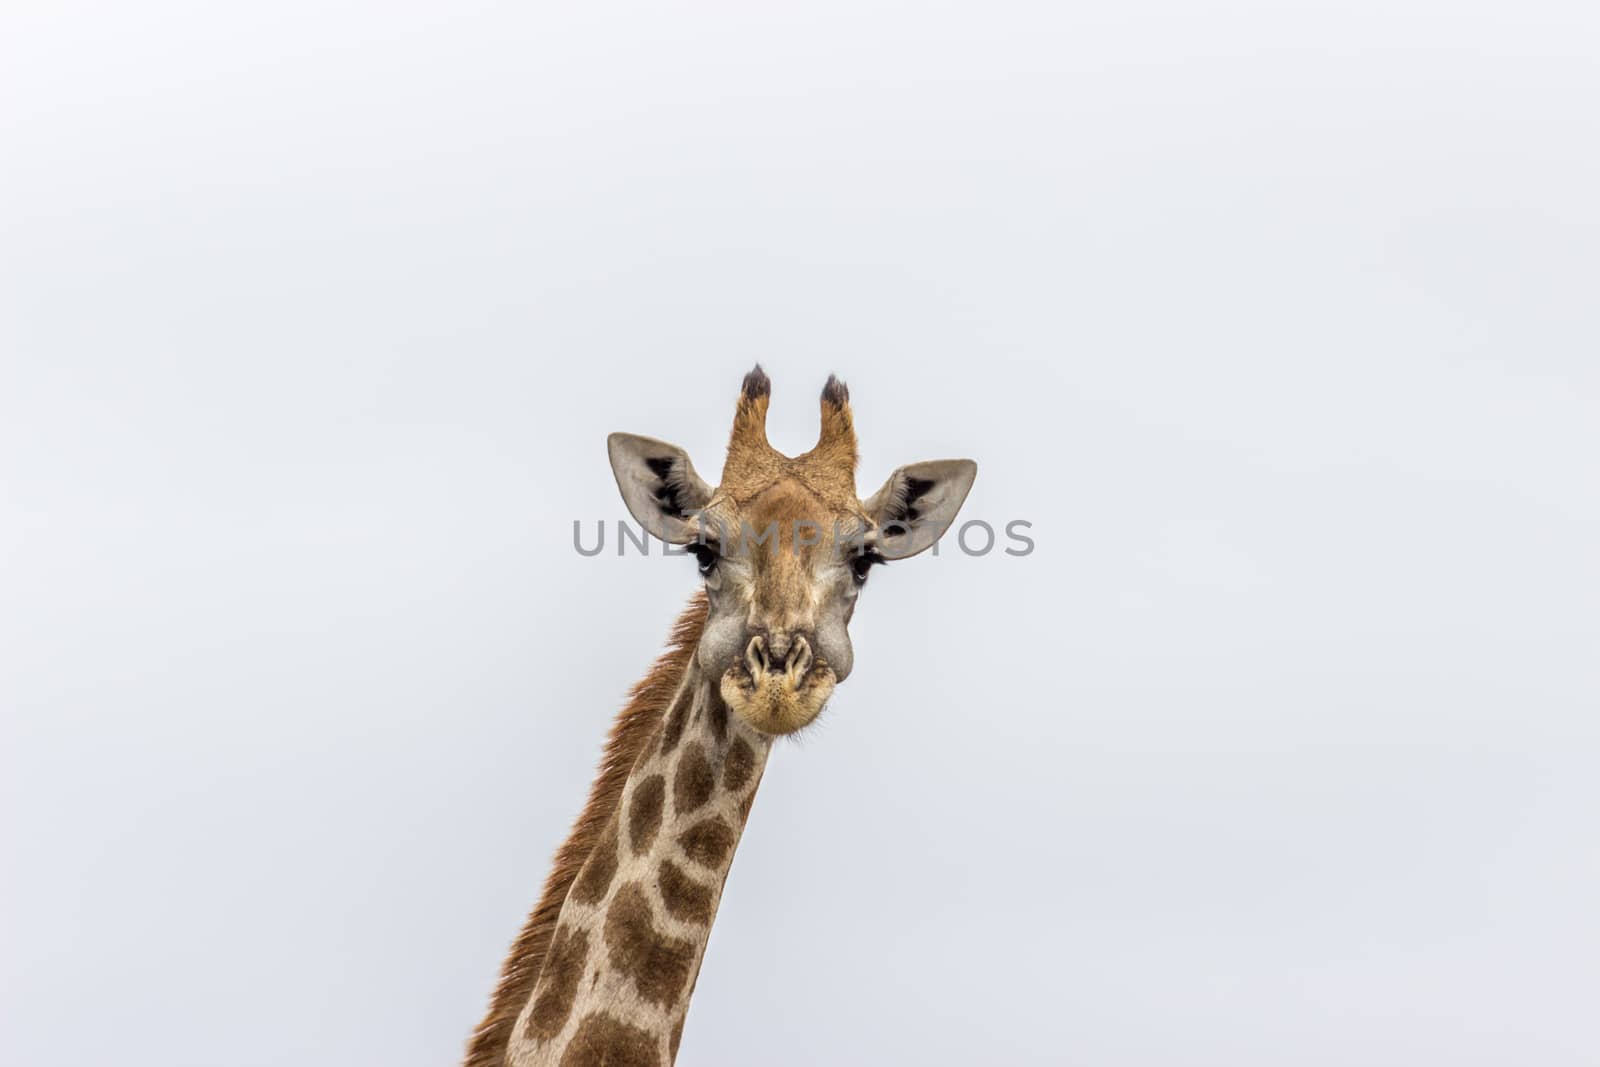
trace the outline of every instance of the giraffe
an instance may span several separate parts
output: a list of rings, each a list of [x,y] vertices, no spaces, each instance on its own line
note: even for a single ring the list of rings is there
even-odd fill
[[[821,394],[821,433],[815,448],[794,458],[771,447],[764,432],[772,385],[758,364],[743,380],[719,486],[704,483],[681,448],[651,438],[619,433],[608,437],[608,455],[625,504],[644,529],[695,558],[703,582],[671,633],[667,650],[637,686],[613,727],[586,805],[558,851],[539,900],[507,957],[488,1012],[469,1042],[464,1067],[668,1067],[676,1058],[684,1021],[732,860],[775,740],[812,723],[854,662],[847,627],[871,567],[924,552],[950,527],[977,474],[972,460],[929,461],[901,467],[867,500],[856,496],[857,447],[847,388],[831,375]]]

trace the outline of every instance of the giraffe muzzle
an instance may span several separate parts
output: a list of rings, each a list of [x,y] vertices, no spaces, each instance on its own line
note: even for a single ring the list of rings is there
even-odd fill
[[[808,637],[796,635],[787,641],[781,658],[772,654],[774,643],[766,635],[755,635],[747,644],[742,661],[726,669],[719,689],[728,706],[750,725],[763,732],[775,734],[790,733],[810,723],[820,712],[835,687],[837,679],[832,669],[815,655]]]

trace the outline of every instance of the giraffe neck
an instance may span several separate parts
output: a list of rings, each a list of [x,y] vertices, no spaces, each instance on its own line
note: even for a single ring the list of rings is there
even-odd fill
[[[692,660],[656,735],[635,761],[616,811],[574,880],[562,907],[540,976],[514,1027],[506,1061],[512,1067],[599,1067],[664,1067],[673,1063],[695,982],[730,865],[771,748],[771,740],[730,714],[714,682]]]

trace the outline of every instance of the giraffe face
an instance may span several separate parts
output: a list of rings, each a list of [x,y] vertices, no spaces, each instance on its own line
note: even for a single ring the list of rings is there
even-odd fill
[[[703,576],[710,610],[697,653],[700,668],[719,678],[723,700],[749,725],[768,734],[792,733],[813,721],[854,664],[848,626],[873,565],[927,550],[952,523],[976,475],[976,465],[969,460],[936,461],[899,468],[875,495],[862,501],[855,492],[856,443],[847,390],[831,377],[822,394],[822,433],[816,447],[799,457],[786,457],[768,445],[764,430],[771,385],[758,366],[744,381],[720,485],[713,488],[699,478],[683,450],[655,439],[613,433],[608,444],[613,469],[629,511],[646,529],[668,543],[687,547]]]
[[[857,505],[849,510],[832,506],[795,476],[783,476],[739,508],[712,500],[705,547],[695,546],[711,609],[698,653],[701,667],[720,674],[723,699],[752,726],[770,733],[790,733],[815,719],[836,685],[849,675],[854,659],[847,627],[872,560],[862,535],[869,529]]]

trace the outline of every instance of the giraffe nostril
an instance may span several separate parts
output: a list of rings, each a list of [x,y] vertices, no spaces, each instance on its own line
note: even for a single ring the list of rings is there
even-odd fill
[[[805,676],[812,666],[813,656],[809,642],[801,635],[795,638],[794,642],[786,661],[785,670],[792,682],[797,682]]]
[[[746,650],[745,659],[753,678],[758,678],[763,674],[786,675],[792,680],[798,680],[810,669],[814,658],[809,640],[804,633],[785,633],[766,631],[751,638]]]
[[[770,663],[765,642],[759,634],[751,638],[747,645],[744,656],[747,667],[752,678],[757,678],[770,669]]]

